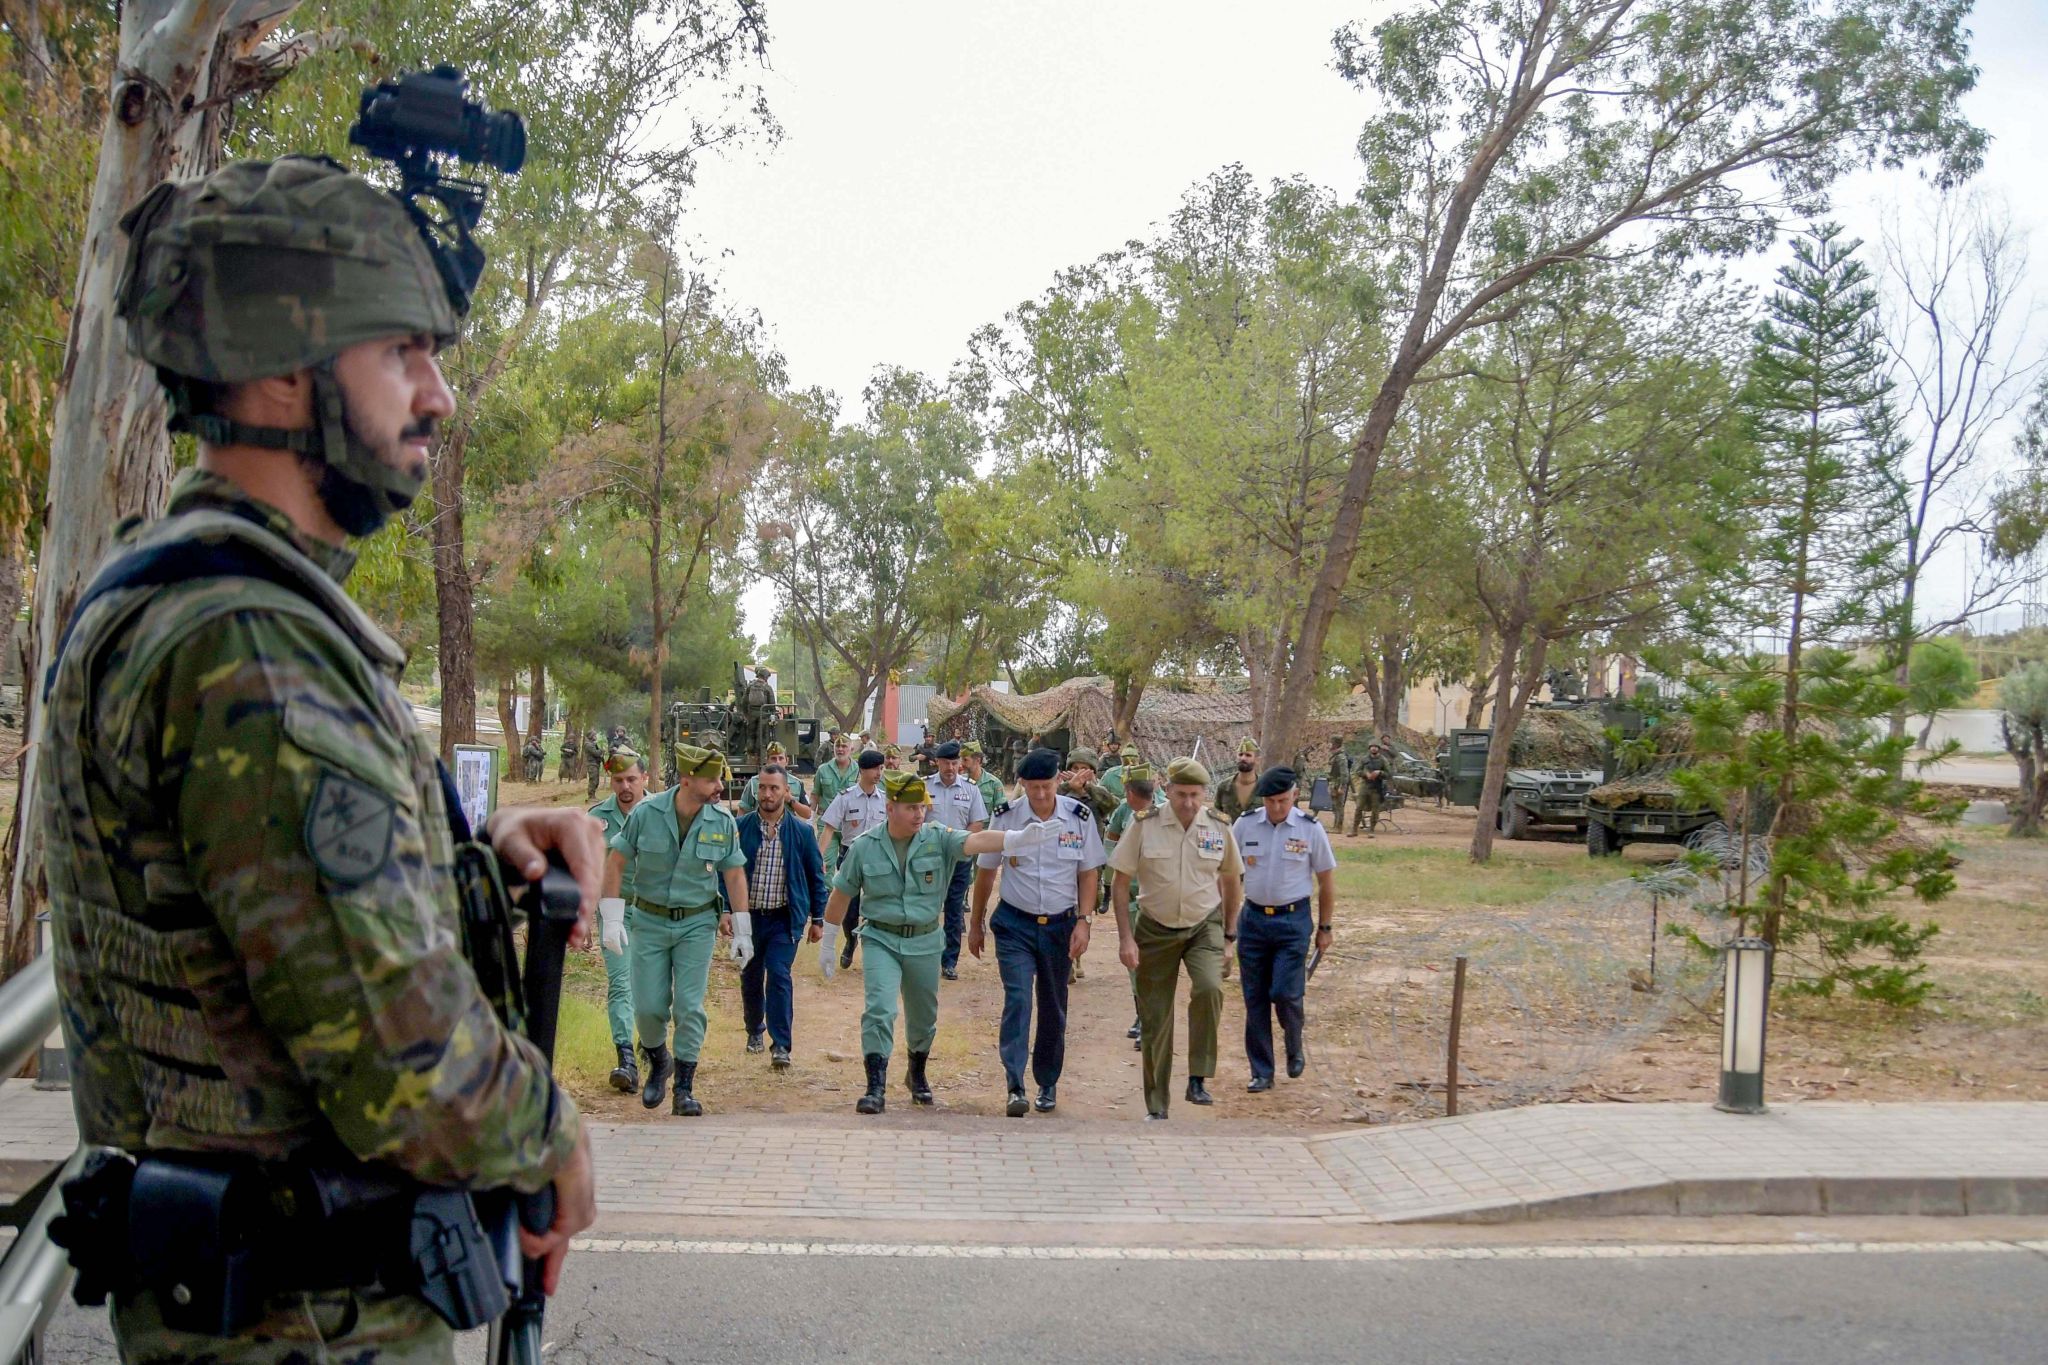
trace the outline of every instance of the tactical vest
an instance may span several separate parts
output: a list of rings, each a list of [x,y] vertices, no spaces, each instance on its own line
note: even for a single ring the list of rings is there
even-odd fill
[[[48,676],[39,760],[53,953],[82,1141],[131,1150],[212,1150],[278,1158],[333,1139],[315,1099],[281,1041],[268,1031],[253,1005],[242,965],[183,860],[175,793],[156,791],[147,771],[116,772],[98,744],[102,735],[126,735],[160,691],[154,681],[179,645],[208,622],[249,610],[295,616],[347,641],[358,661],[351,684],[405,740],[430,856],[444,869],[452,865],[454,834],[436,757],[395,685],[406,656],[321,568],[282,537],[240,515],[205,508],[131,529],[78,605]]]

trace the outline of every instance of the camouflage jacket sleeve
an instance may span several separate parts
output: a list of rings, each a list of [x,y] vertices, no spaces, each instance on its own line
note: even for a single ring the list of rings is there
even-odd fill
[[[362,1159],[384,1161],[433,1184],[543,1188],[578,1140],[580,1117],[535,1048],[501,1027],[460,950],[452,880],[452,845],[428,743],[379,699],[385,685],[324,621],[285,611],[244,612],[201,626],[177,648],[162,676],[162,727],[155,739],[155,789],[176,813],[188,866],[240,958],[260,1020],[282,1041],[324,1117],[345,1146]]]

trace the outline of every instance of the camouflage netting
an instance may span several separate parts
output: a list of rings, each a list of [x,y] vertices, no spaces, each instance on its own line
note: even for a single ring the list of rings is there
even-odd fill
[[[1690,724],[1681,718],[1665,718],[1651,730],[1652,752],[1648,760],[1623,769],[1614,779],[1589,791],[1586,801],[1606,809],[1637,806],[1658,810],[1673,810],[1692,804],[1681,792],[1672,775],[1692,762],[1692,734]]]
[[[934,698],[927,707],[932,733],[942,739],[978,739],[995,752],[1036,735],[1062,750],[1094,744],[1113,727],[1115,686],[1107,677],[1072,678],[1038,694],[1014,695],[983,686],[972,689],[963,702]],[[1196,753],[1211,765],[1234,753],[1240,739],[1253,734],[1250,690],[1243,680],[1196,679],[1153,684],[1141,699],[1133,725],[1133,738],[1147,762],[1160,767],[1172,758]],[[1306,753],[1321,756],[1330,739],[1374,732],[1370,700],[1353,694],[1334,707],[1319,711],[1304,728],[1299,744]],[[1426,737],[1403,727],[1383,727],[1411,746],[1428,753]]]
[[[1605,739],[1600,710],[1590,707],[1583,709],[1531,710],[1526,712],[1511,742],[1509,760],[1511,766],[1547,769],[1601,769],[1605,756]]]

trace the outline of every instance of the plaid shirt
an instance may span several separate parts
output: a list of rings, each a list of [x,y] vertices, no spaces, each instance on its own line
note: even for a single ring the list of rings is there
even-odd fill
[[[749,905],[752,910],[759,911],[787,909],[789,903],[789,892],[785,869],[785,860],[780,838],[781,819],[788,818],[787,807],[772,823],[764,814],[761,820],[761,844],[749,873]]]

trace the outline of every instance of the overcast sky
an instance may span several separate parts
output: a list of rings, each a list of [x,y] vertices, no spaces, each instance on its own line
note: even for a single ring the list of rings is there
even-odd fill
[[[1054,272],[1147,234],[1192,182],[1235,160],[1262,180],[1296,173],[1346,192],[1357,182],[1354,142],[1368,103],[1331,70],[1331,33],[1347,20],[1384,16],[1395,5],[1314,0],[1102,0],[991,4],[902,0],[771,0],[769,99],[787,134],[780,147],[707,165],[693,201],[693,229],[733,302],[760,310],[797,383],[836,389],[848,414],[877,364],[900,364],[941,376],[961,354],[969,332],[1044,289]],[[2036,244],[2035,279],[2048,279],[2048,6],[2041,0],[1980,0],[1972,25],[1982,78],[1965,108],[1994,138],[1979,188],[2005,203]],[[1838,218],[1874,242],[1878,207],[1919,193],[1911,175],[1858,176],[1838,193]],[[748,631],[764,642],[773,617],[773,594],[756,589],[745,598]]]

